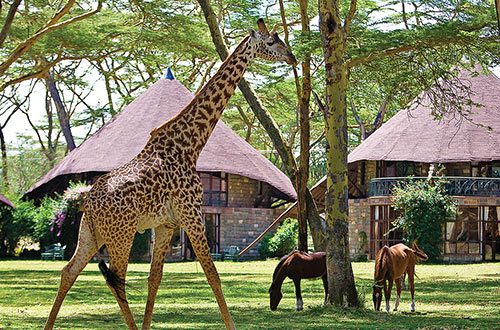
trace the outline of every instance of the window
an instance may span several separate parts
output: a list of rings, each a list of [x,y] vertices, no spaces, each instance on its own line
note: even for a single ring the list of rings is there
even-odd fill
[[[220,206],[224,207],[227,206],[228,199],[228,195],[227,174],[223,172],[217,172],[211,173],[201,172],[200,177],[203,188],[203,205],[208,206]]]
[[[482,208],[482,225],[483,241],[481,250],[484,260],[495,261],[500,260],[500,207],[486,206]]]
[[[447,222],[445,228],[445,254],[480,254],[480,224],[479,220],[478,207],[465,207],[460,209],[460,213],[456,220],[454,221]]]
[[[209,247],[211,253],[220,253],[220,214],[203,213],[203,222],[205,226],[205,231],[207,240]],[[180,233],[181,253],[184,260],[190,259],[194,261],[195,254],[193,248],[189,239],[185,231],[181,227]]]
[[[370,258],[375,259],[377,253],[384,245],[391,246],[403,242],[403,231],[400,229],[390,231],[393,227],[392,223],[396,218],[396,213],[390,205],[377,205],[371,207],[371,221]]]

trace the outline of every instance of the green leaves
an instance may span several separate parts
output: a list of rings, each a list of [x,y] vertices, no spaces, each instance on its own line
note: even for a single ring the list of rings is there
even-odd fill
[[[280,257],[285,255],[291,252],[295,248],[297,244],[298,226],[297,220],[287,219],[278,229],[274,235],[269,235],[265,236],[261,243],[259,247],[259,253],[264,257]]]
[[[458,202],[446,194],[446,185],[447,181],[442,178],[436,178],[438,179],[410,181],[401,181],[393,188],[393,207],[400,215],[392,224],[397,228],[401,228],[405,235],[405,241],[409,244],[414,241],[424,250],[431,260],[435,260],[441,255],[440,248],[443,242],[442,226],[448,219],[458,216]]]

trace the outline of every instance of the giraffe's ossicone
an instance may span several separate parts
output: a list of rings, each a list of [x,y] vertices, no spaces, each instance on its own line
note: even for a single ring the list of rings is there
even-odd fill
[[[296,64],[295,58],[275,32],[269,33],[262,19],[257,22],[259,28],[257,32],[252,30],[225,61],[217,72],[186,107],[176,116],[151,132],[151,137],[142,151],[131,161],[99,178],[87,194],[84,205],[84,215],[81,222],[77,247],[74,255],[62,271],[60,286],[53,306],[45,326],[45,330],[53,329],[56,316],[67,293],[80,273],[100,247],[107,246],[110,262],[109,268],[102,261],[99,266],[105,275],[108,285],[115,296],[129,329],[138,329],[126,299],[125,280],[129,257],[135,233],[150,228],[154,229],[154,242],[150,273],[148,279],[148,295],[142,329],[150,329],[154,301],[162,276],[164,259],[174,230],[180,226],[185,230],[214,293],[227,329],[235,329],[223,295],[219,276],[210,255],[202,219],[202,187],[196,168],[197,159],[221,115],[223,110],[251,61],[257,57],[273,61],[285,61],[290,64]]]

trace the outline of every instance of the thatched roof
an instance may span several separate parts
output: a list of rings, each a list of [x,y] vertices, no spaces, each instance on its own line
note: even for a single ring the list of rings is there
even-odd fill
[[[500,79],[493,74],[487,75],[482,74],[476,75],[466,72],[462,72],[459,77],[463,84],[471,87],[473,102],[483,105],[479,107],[474,106],[470,109],[473,113],[471,122],[458,116],[449,115],[440,120],[433,120],[430,108],[424,104],[413,107],[410,111],[402,110],[389,120],[370,136],[347,156],[350,163],[363,160],[406,161],[430,163],[441,163],[483,161],[487,162],[500,159]],[[493,127],[488,131],[487,126]]]
[[[500,79],[493,74],[487,75],[482,74],[476,75],[469,72],[462,72],[460,78],[463,83],[471,87],[473,94],[472,98],[475,103],[482,104],[482,107],[473,107],[473,122],[465,120],[460,121],[460,117],[449,117],[440,121],[434,120],[428,107],[421,105],[414,107],[410,111],[402,110],[384,124],[348,155],[348,164],[358,161],[365,160],[408,161],[431,163],[486,161],[500,160]],[[323,212],[325,206],[326,176],[321,179],[311,188],[311,192],[317,204],[319,212]],[[285,211],[287,216],[297,217],[296,203]],[[491,126],[493,130],[477,125]]]
[[[14,206],[14,204],[10,201],[2,194],[0,192],[0,204],[3,204],[9,206],[13,208]]]
[[[107,123],[97,132],[69,154],[36,183],[26,194],[29,198],[44,190],[43,186],[64,176],[72,174],[94,172],[99,173],[108,172],[122,165],[132,159],[144,146],[149,139],[151,130],[160,125],[178,113],[192,100],[193,96],[180,82],[174,79],[160,79]],[[268,183],[282,194],[283,199],[296,200],[296,193],[288,177],[220,120],[216,126],[205,147],[201,153],[197,165],[197,170],[205,172],[223,172],[236,174]]]

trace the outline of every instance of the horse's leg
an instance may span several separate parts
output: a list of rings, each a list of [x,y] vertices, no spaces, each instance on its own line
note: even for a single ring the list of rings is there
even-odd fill
[[[399,306],[401,292],[402,286],[402,284],[400,283],[404,282],[400,279],[398,279],[394,282],[396,283],[397,295],[396,301],[394,306],[393,311],[397,311],[398,306]]]
[[[405,272],[401,278],[402,291],[403,290],[407,290],[406,289],[405,281],[407,274],[406,270]]]
[[[57,295],[52,307],[51,311],[44,328],[46,330],[52,330],[54,323],[59,310],[66,295],[72,286],[76,279],[83,269],[88,263],[97,250],[96,242],[89,228],[87,221],[83,217],[80,228],[77,247],[72,258],[62,270],[60,284]]]
[[[298,311],[303,310],[303,302],[301,294],[300,279],[301,278],[294,278],[293,280],[295,285],[296,301],[296,310]]]
[[[412,301],[410,306],[411,308],[411,312],[414,312],[415,310],[414,291],[414,270],[410,270],[412,271],[408,271],[408,284],[409,284]]]
[[[167,250],[168,250],[174,229],[169,229],[163,226],[160,226],[154,229],[154,240],[153,255],[151,263],[151,266],[148,278],[148,295],[142,328],[144,330],[149,330],[151,325],[153,308],[157,291],[162,279],[164,262]]]
[[[393,283],[393,279],[390,279],[387,281],[388,283],[386,288],[384,280],[384,292],[386,303],[386,312],[389,312],[390,306],[390,299]]]
[[[323,286],[324,286],[325,295],[325,299],[323,305],[323,307],[326,306],[328,294],[328,285],[327,274],[325,273],[322,277]]]

